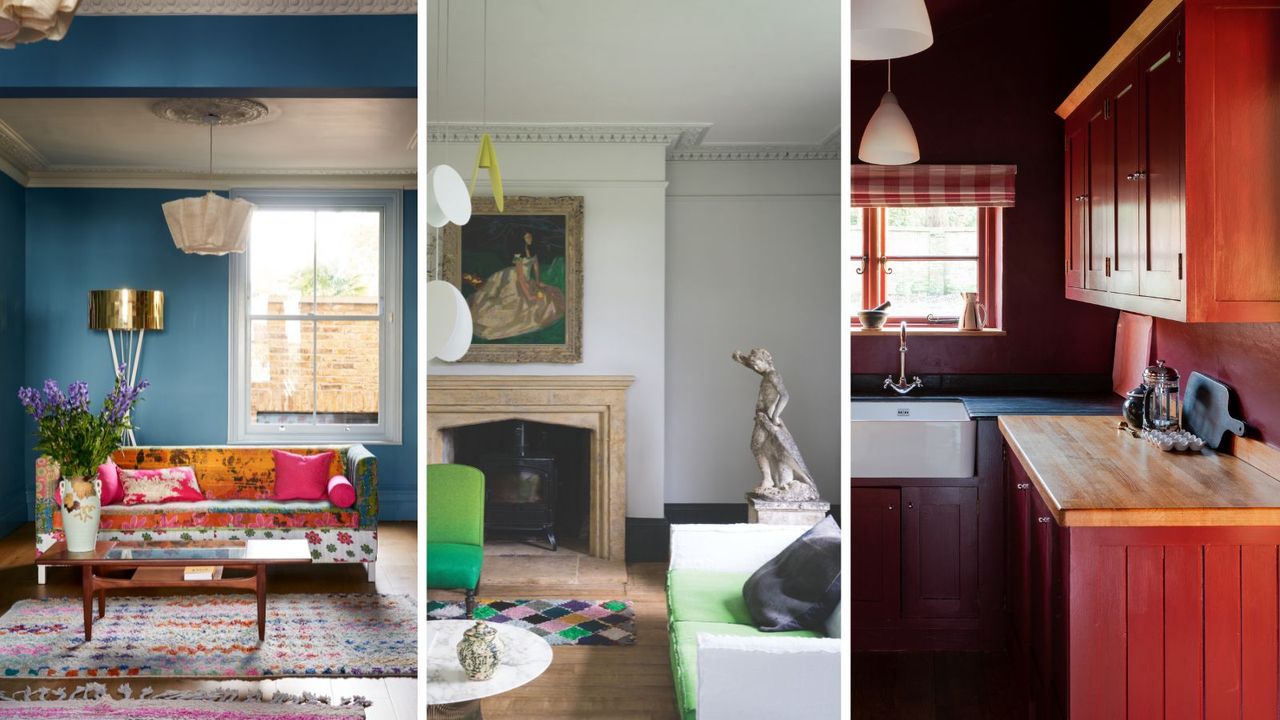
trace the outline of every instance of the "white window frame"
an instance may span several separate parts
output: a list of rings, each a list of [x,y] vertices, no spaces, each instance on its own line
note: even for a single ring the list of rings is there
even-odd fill
[[[380,389],[378,423],[374,425],[320,424],[284,424],[264,425],[250,422],[251,367],[249,255],[253,249],[231,255],[229,273],[228,444],[324,444],[343,443],[402,444],[402,331],[398,328],[402,315],[403,239],[402,191],[397,190],[264,190],[232,190],[231,197],[245,199],[264,209],[376,209],[382,212],[380,247],[379,310],[381,325],[379,355]],[[279,316],[287,320],[308,320],[310,316]]]

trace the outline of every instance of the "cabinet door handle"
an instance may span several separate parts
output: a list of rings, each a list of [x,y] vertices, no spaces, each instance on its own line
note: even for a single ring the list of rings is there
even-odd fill
[[[1136,172],[1127,174],[1126,179],[1130,181],[1134,181],[1143,179],[1146,177],[1146,173],[1142,171],[1138,171]]]
[[[908,502],[907,505],[907,509],[913,509],[914,507],[913,503],[912,502]]]
[[[889,512],[890,511],[894,510],[894,505],[889,505],[888,508]]]
[[[1111,268],[1112,262],[1110,257],[1105,258],[1105,274],[1107,277],[1111,277],[1112,272]]]
[[[1052,518],[1047,516],[1041,516],[1037,518],[1037,522],[1042,523],[1047,523],[1051,522]]]
[[[1029,489],[1030,486],[1029,483],[1016,483],[1016,489],[1022,491]]]

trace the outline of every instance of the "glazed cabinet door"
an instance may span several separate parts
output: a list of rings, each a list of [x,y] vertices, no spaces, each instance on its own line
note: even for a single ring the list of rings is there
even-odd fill
[[[896,620],[900,615],[901,582],[900,570],[901,514],[900,491],[896,488],[864,488],[856,487],[851,489],[851,509],[849,518],[851,551],[851,613],[853,626],[883,626],[886,621]]]
[[[1064,186],[1067,190],[1065,226],[1066,230],[1065,257],[1067,287],[1078,288],[1084,287],[1085,258],[1088,226],[1087,215],[1088,186],[1087,181],[1088,127],[1085,122],[1068,119],[1065,152],[1065,177]]]
[[[1088,110],[1087,199],[1083,204],[1087,206],[1088,232],[1084,285],[1087,289],[1105,291],[1109,289],[1109,277],[1115,240],[1115,131],[1110,106],[1110,98],[1105,95]]]
[[[971,487],[902,487],[902,544],[903,582],[902,613],[905,618],[976,618],[979,610],[978,577],[978,488]]]
[[[1134,295],[1139,294],[1139,271],[1142,261],[1143,233],[1145,214],[1144,179],[1142,175],[1142,147],[1138,66],[1131,62],[1120,67],[1109,94],[1114,136],[1114,194],[1115,236],[1108,290],[1114,293]]]
[[[1138,174],[1143,190],[1146,212],[1139,283],[1141,296],[1178,300],[1182,299],[1184,231],[1184,199],[1185,115],[1181,20],[1179,15],[1152,37],[1138,57],[1142,73],[1143,162]]]

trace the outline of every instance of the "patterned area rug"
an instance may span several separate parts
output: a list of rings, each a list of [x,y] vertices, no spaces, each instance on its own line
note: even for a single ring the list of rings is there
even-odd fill
[[[408,595],[348,594],[285,594],[268,596],[266,642],[257,644],[256,600],[249,594],[152,597],[108,597],[106,617],[95,621],[92,642],[84,642],[82,606],[79,599],[61,598],[18,601],[0,620],[0,676],[7,678],[92,677],[209,677],[242,678],[323,675],[341,677],[416,675],[416,602]]]
[[[129,685],[122,685],[118,690],[120,698],[112,698],[104,685],[91,684],[74,689],[70,694],[64,689],[28,689],[11,695],[0,691],[0,719],[17,718],[55,720],[70,719],[127,720],[363,720],[368,702],[362,698],[350,698],[335,706],[325,697],[309,695],[300,696],[277,693],[268,700],[241,696],[235,691],[152,692],[149,688],[142,690],[135,699]]]
[[[575,600],[491,600],[478,602],[474,615],[475,619],[507,624],[528,630],[544,638],[550,645],[629,645],[635,643],[635,610],[630,600],[595,601]],[[428,620],[465,619],[465,605],[461,602],[428,601]]]

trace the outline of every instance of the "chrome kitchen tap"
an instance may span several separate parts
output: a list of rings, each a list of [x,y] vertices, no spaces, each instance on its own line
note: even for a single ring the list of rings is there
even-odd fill
[[[885,380],[883,387],[887,389],[891,389],[901,395],[905,394],[918,387],[923,387],[923,383],[918,376],[914,376],[909,384],[906,379],[905,368],[905,361],[908,348],[906,343],[907,331],[907,321],[902,321],[900,325],[900,346],[899,350],[900,356],[900,377],[896,383],[890,374]]]

